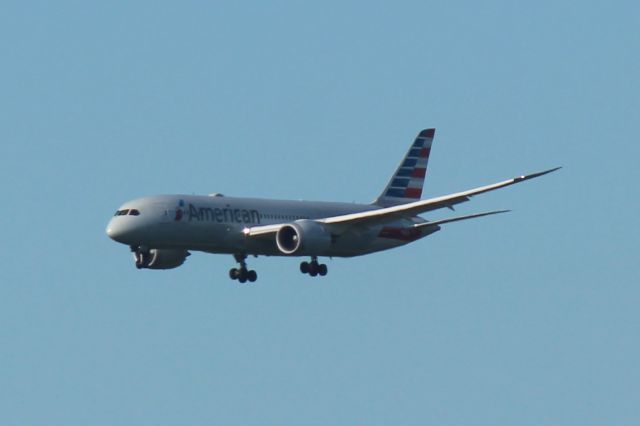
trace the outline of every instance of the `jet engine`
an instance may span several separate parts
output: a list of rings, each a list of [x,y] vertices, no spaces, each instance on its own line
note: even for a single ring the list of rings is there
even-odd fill
[[[276,242],[279,250],[286,255],[307,255],[316,256],[321,255],[330,247],[332,239],[331,235],[323,225],[311,220],[302,219],[283,226],[279,229],[276,235]]]
[[[139,250],[133,253],[137,268],[158,269],[170,269],[175,268],[183,264],[190,254],[187,250],[173,249],[152,249],[143,252]]]

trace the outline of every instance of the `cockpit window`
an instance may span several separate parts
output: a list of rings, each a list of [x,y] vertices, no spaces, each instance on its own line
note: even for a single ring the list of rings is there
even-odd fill
[[[129,209],[123,209],[125,210],[120,210],[115,213],[115,216],[119,216],[126,215],[129,213]]]
[[[131,209],[129,213],[129,215],[137,216],[141,215],[140,214],[139,210],[135,209]]]

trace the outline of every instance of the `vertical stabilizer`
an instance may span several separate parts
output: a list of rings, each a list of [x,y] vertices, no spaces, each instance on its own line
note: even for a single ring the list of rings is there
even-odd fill
[[[427,166],[435,133],[435,128],[422,130],[417,136],[406,155],[389,182],[387,186],[380,196],[373,203],[385,207],[417,201],[421,198],[423,186],[427,171]]]

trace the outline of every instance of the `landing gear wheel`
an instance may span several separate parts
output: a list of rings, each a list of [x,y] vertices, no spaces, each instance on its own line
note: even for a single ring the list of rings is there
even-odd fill
[[[309,274],[310,276],[314,277],[318,275],[318,273],[317,268],[312,266],[310,269]]]
[[[229,270],[229,277],[233,280],[234,280],[238,279],[239,275],[239,271],[237,268],[233,268]]]
[[[140,247],[136,247],[132,246],[131,248],[135,261],[135,265],[137,269],[148,268],[151,261],[151,254],[148,248]]]
[[[327,272],[328,274],[328,269],[326,265],[327,264],[322,264],[318,265],[318,274],[321,276],[326,276]]]
[[[237,280],[241,283],[251,282],[255,282],[257,279],[257,275],[256,271],[247,269],[246,260],[247,255],[234,255],[235,260],[239,263],[239,268],[233,268],[229,270],[229,277],[233,280]]]
[[[327,274],[328,270],[327,266],[324,264],[318,264],[317,257],[313,256],[310,262],[301,262],[300,267],[300,271],[305,274],[309,274],[310,276],[315,277],[319,275],[324,276]]]

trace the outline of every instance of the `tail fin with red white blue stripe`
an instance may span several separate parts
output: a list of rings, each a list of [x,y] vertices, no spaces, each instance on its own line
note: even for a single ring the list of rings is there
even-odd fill
[[[403,160],[392,177],[387,186],[380,196],[373,203],[385,207],[413,202],[417,201],[421,198],[423,186],[427,171],[427,166],[435,133],[435,128],[422,130],[417,136]]]

